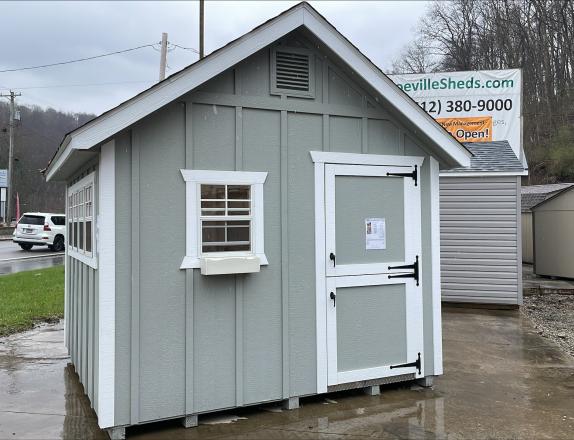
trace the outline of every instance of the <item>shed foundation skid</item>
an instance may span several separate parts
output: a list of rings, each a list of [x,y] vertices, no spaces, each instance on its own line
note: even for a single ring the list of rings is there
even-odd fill
[[[197,415],[278,401],[288,409],[298,408],[299,397],[355,388],[368,388],[372,394],[382,384],[442,375],[439,201],[439,169],[469,165],[471,155],[307,3],[302,3],[68,135],[47,170],[48,179],[66,181],[74,193],[69,202],[79,243],[66,255],[66,345],[102,427],[119,436],[123,427],[178,418],[187,426],[197,425]],[[86,207],[86,186],[80,183],[88,174],[92,178],[95,206]],[[169,214],[169,227],[160,227],[152,211]],[[87,244],[85,231],[98,231]]]

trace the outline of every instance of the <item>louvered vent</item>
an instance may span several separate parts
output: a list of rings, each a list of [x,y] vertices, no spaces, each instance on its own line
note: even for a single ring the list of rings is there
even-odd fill
[[[285,93],[303,94],[307,95],[312,93],[310,63],[310,57],[308,54],[296,52],[275,50],[275,87],[277,91],[282,91]]]

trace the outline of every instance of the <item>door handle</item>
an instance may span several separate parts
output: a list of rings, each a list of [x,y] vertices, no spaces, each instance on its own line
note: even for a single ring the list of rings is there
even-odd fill
[[[335,308],[336,304],[336,294],[334,292],[330,292],[330,299],[333,300],[333,305]]]
[[[333,260],[333,266],[337,265],[336,264],[336,257],[334,253],[332,252],[331,251],[329,258],[332,262]]]

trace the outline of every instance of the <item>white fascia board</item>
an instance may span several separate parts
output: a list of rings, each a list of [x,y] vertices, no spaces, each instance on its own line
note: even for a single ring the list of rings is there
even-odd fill
[[[69,143],[69,138],[65,138],[68,139],[62,143],[62,152],[54,158],[53,162],[49,166],[46,175],[46,181],[50,181],[54,175],[61,167],[71,154],[72,149]]]
[[[471,153],[445,130],[414,101],[403,92],[388,78],[348,41],[312,10],[307,10],[304,23],[309,30],[343,59],[383,96],[401,113],[422,130],[431,140],[457,163],[461,166],[470,166]]]
[[[440,173],[440,177],[454,177],[452,178],[461,177],[486,177],[509,176],[528,176],[528,170],[524,170],[520,171],[509,172],[505,171],[497,172],[496,171],[490,172],[463,172],[465,171],[457,172],[446,172]]]

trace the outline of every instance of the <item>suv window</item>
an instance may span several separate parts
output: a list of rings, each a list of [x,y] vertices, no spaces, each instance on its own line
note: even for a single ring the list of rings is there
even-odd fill
[[[44,225],[45,219],[45,217],[43,216],[28,215],[24,215],[18,223],[19,224],[40,225]]]
[[[52,216],[51,219],[52,223],[57,226],[64,226],[65,224],[65,217],[61,216]]]

